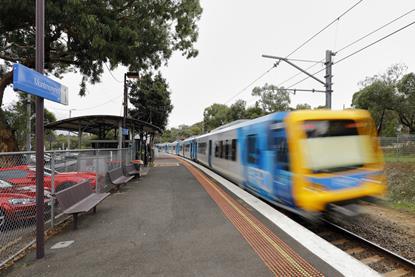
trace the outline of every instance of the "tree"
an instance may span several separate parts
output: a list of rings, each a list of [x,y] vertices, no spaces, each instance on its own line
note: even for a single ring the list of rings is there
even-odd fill
[[[371,114],[375,121],[377,126],[378,135],[393,135],[396,133],[397,125],[397,115],[401,109],[406,100],[400,94],[397,87],[399,80],[406,69],[405,65],[395,64],[388,68],[385,73],[366,78],[361,84],[363,88],[354,94],[352,100],[352,106],[355,108],[367,109]],[[385,126],[387,133],[383,131]]]
[[[297,104],[295,108],[295,110],[311,110],[311,106],[309,104],[305,103],[303,104]]]
[[[246,118],[246,101],[240,99],[230,106],[228,113],[228,120],[229,122],[237,120]]]
[[[50,0],[46,2],[45,35],[45,68],[49,74],[60,76],[67,72],[80,72],[82,76],[80,88],[80,94],[85,96],[87,80],[93,84],[99,81],[104,67],[108,63],[111,70],[121,64],[133,71],[148,71],[158,68],[169,59],[174,51],[179,51],[188,58],[195,57],[198,52],[193,46],[198,36],[198,31],[196,23],[200,17],[202,10],[198,0],[156,1],[158,0],[138,1],[99,0],[93,1],[71,1]],[[0,75],[0,109],[5,89],[12,81],[11,63],[19,62],[33,68],[35,61],[35,5],[33,1],[21,0],[6,0],[1,2],[0,17],[0,57],[4,62],[7,70]],[[7,128],[3,119],[0,123],[0,132],[4,133]]]
[[[190,126],[184,125],[180,125],[176,128],[171,128],[165,131],[161,137],[160,140],[162,142],[173,142],[179,139],[180,140],[193,136],[199,135],[203,133],[203,122],[198,122]]]
[[[10,130],[14,133],[15,141],[17,144],[18,149],[26,149],[27,127],[27,119],[28,121],[27,107],[28,99],[27,94],[19,94],[19,101],[13,104],[7,108],[4,112],[6,118],[8,126],[10,126]],[[55,115],[51,112],[45,108],[44,113],[44,123],[47,124],[54,122],[56,119]],[[47,129],[45,133],[45,138],[50,138],[54,136],[53,131]],[[34,103],[32,100],[31,105],[31,112],[30,117],[33,118],[35,112],[34,107]],[[35,130],[35,120],[31,120],[31,130]],[[34,140],[32,140],[32,145],[34,145]]]
[[[389,112],[394,110],[395,101],[396,101],[394,93],[394,86],[380,80],[376,80],[371,84],[365,87],[353,95],[352,106],[356,108],[365,109],[369,110],[377,125],[377,130],[378,134],[381,134],[383,126],[386,116],[390,116]]]
[[[230,108],[227,106],[223,104],[219,104],[215,103],[205,109],[203,114],[204,118],[203,120],[205,129],[206,131],[210,131],[228,122],[228,117]]]
[[[277,86],[270,84],[270,85],[266,84],[262,87],[255,87],[252,92],[252,96],[258,96],[261,98],[255,104],[260,107],[265,114],[267,114],[279,111],[288,111],[289,109],[290,99],[289,92],[283,88],[278,88]]]
[[[261,116],[265,115],[264,111],[259,107],[258,103],[255,103],[255,105],[246,109],[246,118],[249,119],[254,119]]]
[[[151,123],[163,129],[165,129],[168,122],[168,117],[173,108],[171,104],[169,87],[165,79],[162,77],[160,72],[155,76],[150,72],[149,72],[136,81],[131,83],[130,101],[135,108],[129,110],[130,115],[135,118],[143,121]]]
[[[414,110],[415,104],[415,73],[410,73],[403,76],[397,84],[398,93],[397,98],[397,103],[395,111],[396,111],[399,117],[400,123],[408,128],[410,133],[413,134],[415,133],[415,108]]]

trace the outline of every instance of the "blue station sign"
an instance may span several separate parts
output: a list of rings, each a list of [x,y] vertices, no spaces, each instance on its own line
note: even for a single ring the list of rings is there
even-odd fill
[[[48,100],[66,105],[68,105],[68,88],[65,86],[41,74],[40,73],[20,64],[13,64],[13,89],[18,90],[37,96],[41,97]]]

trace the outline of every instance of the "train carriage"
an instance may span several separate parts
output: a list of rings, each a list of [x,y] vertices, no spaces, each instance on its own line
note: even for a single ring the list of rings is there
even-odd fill
[[[275,113],[259,118],[223,127],[204,135],[186,140],[189,150],[183,151],[183,156],[194,159],[255,194],[271,202],[300,213],[317,214],[339,206],[345,207],[353,202],[384,194],[386,186],[383,171],[383,157],[377,138],[373,121],[367,111],[357,110],[334,111],[326,110]]]

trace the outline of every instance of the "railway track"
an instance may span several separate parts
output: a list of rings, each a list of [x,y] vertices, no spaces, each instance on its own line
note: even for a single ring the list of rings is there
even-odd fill
[[[362,237],[348,230],[329,221],[324,221],[324,227],[317,227],[317,230],[311,230],[334,245],[373,269],[384,276],[391,277],[404,277],[415,276],[415,262],[407,259],[385,248]]]

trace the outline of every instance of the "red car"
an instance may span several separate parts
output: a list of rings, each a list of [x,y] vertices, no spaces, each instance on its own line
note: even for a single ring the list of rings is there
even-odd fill
[[[24,194],[14,193],[6,193],[0,192],[0,230],[12,227],[12,224],[19,222],[28,221],[33,220],[36,216],[36,198]],[[45,198],[46,211],[49,209],[47,205],[49,203],[49,199]]]
[[[33,185],[26,186],[14,185],[6,181],[0,179],[0,194],[8,193],[21,194],[26,195],[30,197],[35,197],[36,195],[36,186],[31,186]],[[44,192],[44,196],[48,198],[52,197],[51,196],[51,192],[50,191],[45,189]]]
[[[20,186],[26,186],[35,185],[36,179],[35,168],[31,166],[25,165],[16,166],[7,168],[0,168],[0,179],[5,180],[13,184]],[[56,173],[54,177],[55,185],[55,192],[59,191],[86,180],[88,180],[94,190],[96,184],[96,180],[95,173],[87,172],[68,172],[66,173]],[[47,170],[44,174],[44,185],[45,189],[51,191],[51,174]]]

